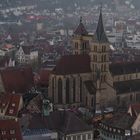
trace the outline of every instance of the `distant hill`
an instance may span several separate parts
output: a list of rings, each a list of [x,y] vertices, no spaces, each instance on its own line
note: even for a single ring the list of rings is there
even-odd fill
[[[103,4],[107,4],[111,6],[111,5],[113,1],[114,0],[0,0],[0,5],[2,5],[2,8],[6,8],[19,6],[20,4],[20,6],[25,5],[36,4],[39,6],[37,7],[44,8],[48,8],[50,9],[59,8],[57,7],[61,8],[61,7],[66,9],[67,8],[74,8],[76,5],[81,6],[85,6],[99,4],[102,2]],[[134,4],[138,9],[140,6],[140,0],[132,0],[132,4]],[[121,3],[120,4],[125,2],[127,0],[117,0]]]

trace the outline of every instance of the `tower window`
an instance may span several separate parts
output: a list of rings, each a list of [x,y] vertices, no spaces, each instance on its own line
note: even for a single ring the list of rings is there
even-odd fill
[[[75,49],[78,49],[78,43],[76,41],[75,45]]]
[[[62,80],[60,78],[58,81],[58,103],[62,104],[60,103],[62,103]]]
[[[97,52],[97,46],[94,46],[94,51]]]
[[[106,50],[106,46],[104,44],[102,47],[102,52],[105,52]]]
[[[106,62],[106,55],[104,55],[104,62]]]
[[[69,79],[67,77],[66,84],[66,103],[69,104],[70,102],[70,90]]]

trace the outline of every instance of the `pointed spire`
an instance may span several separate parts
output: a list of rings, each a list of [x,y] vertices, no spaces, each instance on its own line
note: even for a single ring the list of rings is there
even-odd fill
[[[88,35],[88,33],[84,26],[82,22],[82,17],[80,17],[80,22],[74,33],[76,35]]]
[[[82,15],[80,18],[80,23],[82,23]]]
[[[108,39],[105,32],[103,23],[102,10],[102,5],[101,3],[100,9],[100,13],[97,27],[95,34],[95,37],[98,42],[103,43],[107,43],[108,41]]]

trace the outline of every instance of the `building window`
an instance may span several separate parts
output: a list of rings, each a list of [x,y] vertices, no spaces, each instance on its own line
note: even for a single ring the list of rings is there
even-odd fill
[[[136,78],[138,78],[138,74],[136,72]]]
[[[74,77],[73,82],[73,102],[77,101],[76,100],[76,96],[75,94],[76,92],[75,93],[76,89],[76,81]]]
[[[101,66],[101,71],[103,72],[104,71],[103,64]]]
[[[83,133],[82,140],[86,140],[86,135],[84,134]]]
[[[117,104],[120,104],[120,97],[118,95],[117,100]]]
[[[60,78],[58,81],[58,103],[61,104],[62,104],[62,80]]]
[[[67,140],[71,140],[71,137],[69,136],[68,135]]]
[[[6,135],[6,131],[1,131],[2,135]]]
[[[97,46],[94,46],[94,51],[97,52]]]
[[[73,140],[76,140],[76,136],[73,136]]]
[[[9,112],[11,114],[13,114],[14,110],[12,109],[10,109]]]
[[[101,58],[101,62],[104,62],[104,56],[102,54]]]
[[[91,103],[91,107],[95,106],[94,105],[94,100],[92,96]]]
[[[104,79],[103,77],[104,82],[106,82],[106,75],[104,75]]]
[[[15,107],[15,103],[12,103],[12,107]]]
[[[105,52],[106,50],[106,46],[104,44],[102,47],[102,52]]]
[[[54,87],[55,89],[54,82],[54,76],[52,79],[52,100],[54,103]]]
[[[134,100],[133,99],[133,96],[131,94],[130,96],[130,101]]]
[[[75,45],[75,49],[78,49],[78,43],[76,41]]]
[[[10,134],[15,134],[15,130],[10,130]]]
[[[93,72],[94,70],[94,64],[92,66],[93,68]]]
[[[88,97],[86,95],[86,107],[88,104]]]
[[[80,102],[82,102],[82,78],[80,76]]]
[[[104,71],[106,71],[106,63],[104,66]]]
[[[18,140],[16,138],[12,138],[11,140]]]
[[[77,138],[77,140],[81,140],[81,135],[78,135]]]
[[[66,82],[66,103],[69,104],[70,102],[70,90],[69,85],[70,87],[69,83],[69,79],[67,77]]]
[[[104,62],[106,62],[106,55],[104,55]]]
[[[91,139],[91,134],[88,134],[88,139]]]

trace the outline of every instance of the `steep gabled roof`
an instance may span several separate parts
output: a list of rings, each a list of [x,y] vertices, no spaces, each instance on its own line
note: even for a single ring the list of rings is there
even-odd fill
[[[96,41],[100,43],[108,43],[109,42],[104,29],[103,21],[102,12],[102,8],[101,8],[98,22],[97,28],[95,34],[95,41]]]
[[[80,19],[80,22],[78,26],[74,32],[75,35],[88,35],[88,33],[84,26],[82,22],[82,16]]]

